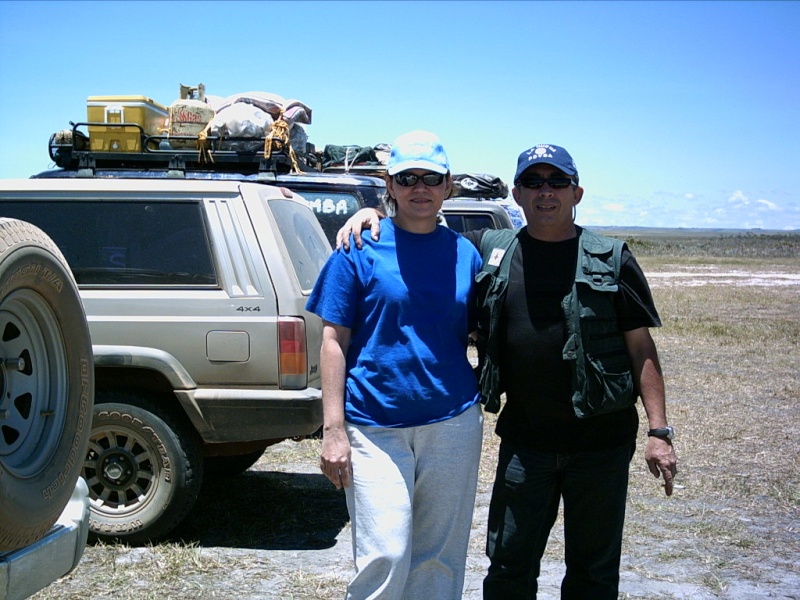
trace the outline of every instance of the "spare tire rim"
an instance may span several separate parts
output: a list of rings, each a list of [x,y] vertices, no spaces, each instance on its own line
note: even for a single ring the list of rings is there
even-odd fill
[[[68,390],[66,348],[59,323],[50,306],[41,295],[31,290],[15,290],[0,302],[0,418],[0,454],[4,467],[16,477],[24,478],[36,475],[49,463],[58,448],[65,421]]]

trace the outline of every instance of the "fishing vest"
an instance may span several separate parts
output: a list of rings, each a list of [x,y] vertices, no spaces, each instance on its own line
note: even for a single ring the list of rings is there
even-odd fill
[[[578,257],[573,286],[561,302],[566,328],[566,340],[561,357],[569,364],[572,376],[572,405],[577,418],[585,418],[626,408],[635,403],[636,399],[630,360],[622,331],[618,329],[613,297],[618,287],[623,241],[598,235],[579,227]],[[518,235],[527,235],[524,228],[516,230],[491,230],[484,232],[480,246],[484,266],[476,278],[477,300],[480,311],[477,345],[480,362],[476,370],[485,410],[497,413],[500,408],[500,397],[504,390],[500,381],[499,362],[500,341],[499,328],[513,255],[519,242]]]

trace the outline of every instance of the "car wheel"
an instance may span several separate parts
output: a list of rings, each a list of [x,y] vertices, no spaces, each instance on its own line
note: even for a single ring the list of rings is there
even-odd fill
[[[121,541],[133,545],[154,541],[164,536],[180,523],[195,504],[202,481],[203,467],[200,442],[195,432],[176,414],[149,398],[135,393],[98,391],[88,451],[83,472],[90,490],[90,538]]]
[[[236,476],[246,471],[257,462],[266,450],[263,448],[253,452],[239,455],[206,457],[204,467],[204,476],[208,479],[223,479]]]
[[[41,538],[53,525],[69,500],[78,478],[89,435],[94,391],[94,375],[91,342],[84,311],[75,282],[65,259],[52,240],[41,230],[28,223],[11,219],[0,219],[0,395],[0,552],[25,546]]]

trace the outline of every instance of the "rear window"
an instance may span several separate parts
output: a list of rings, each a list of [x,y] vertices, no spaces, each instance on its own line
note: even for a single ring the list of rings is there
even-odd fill
[[[462,214],[456,214],[445,212],[446,221],[450,228],[460,233],[467,231],[474,231],[487,228],[496,229],[497,225],[491,215],[487,214],[470,213]]]
[[[319,234],[319,226],[314,220],[314,215],[304,208],[301,203],[288,200],[271,200],[269,204],[271,210],[281,232],[291,232],[291,235],[283,235],[283,239],[300,286],[305,293],[310,293],[324,264],[331,251],[331,245]]]
[[[303,197],[316,216],[331,245],[335,245],[336,233],[352,215],[361,208],[361,201],[352,193],[308,191],[293,189],[296,193]]]
[[[0,215],[30,222],[39,227],[51,237],[65,256],[79,285],[150,286],[169,285],[216,286],[217,282],[200,204],[195,202],[166,202],[116,201],[49,201],[3,202],[0,206]]]

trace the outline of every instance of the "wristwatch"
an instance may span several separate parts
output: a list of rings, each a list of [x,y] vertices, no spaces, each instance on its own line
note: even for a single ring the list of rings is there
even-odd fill
[[[674,439],[675,435],[675,429],[671,426],[665,426],[667,427],[652,429],[648,430],[647,435],[649,436],[662,438],[670,440]]]

